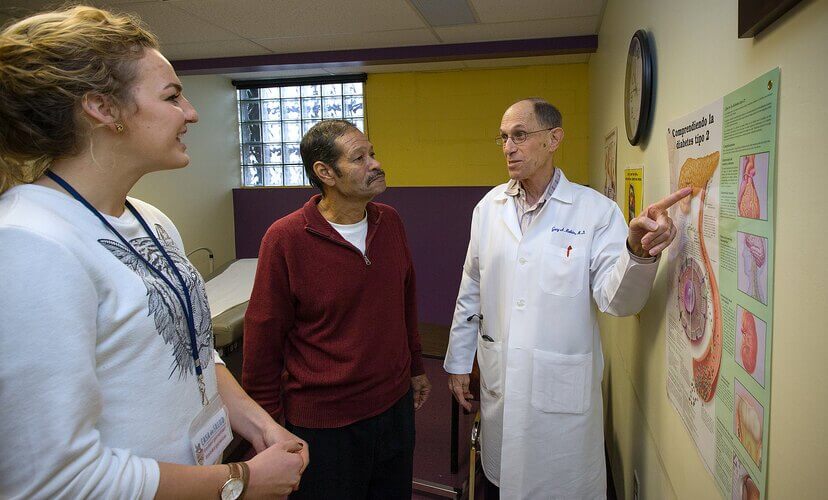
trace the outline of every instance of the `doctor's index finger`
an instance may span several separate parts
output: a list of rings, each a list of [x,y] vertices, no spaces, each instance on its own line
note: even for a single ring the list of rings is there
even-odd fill
[[[672,206],[679,201],[692,193],[692,187],[687,186],[671,194],[666,197],[655,203],[651,207],[652,209],[656,209],[658,212],[666,210]]]

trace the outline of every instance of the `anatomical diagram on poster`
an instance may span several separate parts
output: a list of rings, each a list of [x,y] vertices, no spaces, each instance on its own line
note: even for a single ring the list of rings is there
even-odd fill
[[[779,72],[778,68],[718,100],[668,124],[667,145],[672,191],[690,186],[692,194],[672,207],[670,214],[679,230],[668,255],[669,290],[667,304],[667,393],[724,498],[764,499],[766,492],[773,296],[774,195]]]

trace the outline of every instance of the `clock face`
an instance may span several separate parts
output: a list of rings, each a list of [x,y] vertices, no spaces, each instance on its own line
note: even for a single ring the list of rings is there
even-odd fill
[[[626,115],[628,130],[636,130],[640,119],[642,99],[642,93],[641,88],[643,72],[643,65],[641,47],[640,41],[636,38],[632,39],[628,56],[626,75]]]

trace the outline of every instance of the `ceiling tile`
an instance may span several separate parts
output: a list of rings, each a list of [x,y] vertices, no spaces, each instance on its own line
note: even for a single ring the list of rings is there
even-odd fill
[[[518,2],[504,2],[500,0],[469,0],[477,13],[481,23],[528,21],[546,18],[561,18],[591,16],[600,16],[606,0],[522,0]]]
[[[470,8],[467,0],[409,0],[431,26],[446,26],[468,24],[473,24],[477,22],[474,13]]]
[[[240,39],[237,35],[218,26],[200,19],[188,13],[173,7],[170,2],[152,3],[126,3],[111,7],[116,11],[122,11],[137,14],[158,37],[162,44],[170,44],[194,42],[203,42]]]
[[[0,6],[0,15],[8,17],[12,19],[18,20],[31,14],[45,10],[52,5],[51,2],[38,0],[26,1],[28,0],[3,0]]]
[[[306,36],[254,39],[256,43],[262,45],[276,53],[286,53],[339,50],[424,45],[432,45],[438,42],[429,29],[414,29],[412,30],[384,31],[355,34],[318,34]]]
[[[231,2],[224,0],[172,0],[170,3],[176,8],[189,13],[204,20],[221,26],[245,38],[252,38],[258,36],[262,33],[272,36],[275,22],[276,22],[279,2],[275,0],[236,0]]]
[[[161,51],[167,59],[172,60],[204,59],[209,58],[248,56],[270,54],[271,52],[263,47],[247,40],[241,39],[237,40],[214,41],[208,42],[194,42],[171,44],[162,44]]]
[[[2,4],[0,7],[0,13],[11,15],[16,18],[23,17],[32,13],[55,9],[60,7],[61,3],[54,0],[2,0]],[[101,8],[106,8],[116,5],[146,3],[151,3],[160,4],[164,0],[86,0],[82,3]]]
[[[414,9],[405,0],[353,0],[331,1],[285,0],[238,0],[231,2],[223,0],[170,0],[170,4],[223,27],[247,38],[270,38],[284,36],[311,36],[315,34],[358,34],[363,32],[425,28],[424,23]]]
[[[520,22],[472,25],[434,28],[438,35],[446,43],[465,43],[485,41],[524,39],[592,35],[596,33],[598,16],[564,19],[544,19]]]

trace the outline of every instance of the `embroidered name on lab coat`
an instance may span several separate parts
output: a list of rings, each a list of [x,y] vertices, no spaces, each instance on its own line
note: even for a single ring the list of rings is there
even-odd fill
[[[552,225],[551,232],[553,233],[558,232],[562,232],[567,233],[573,235],[581,235],[585,234],[585,230],[575,230],[568,228],[553,226]]]

